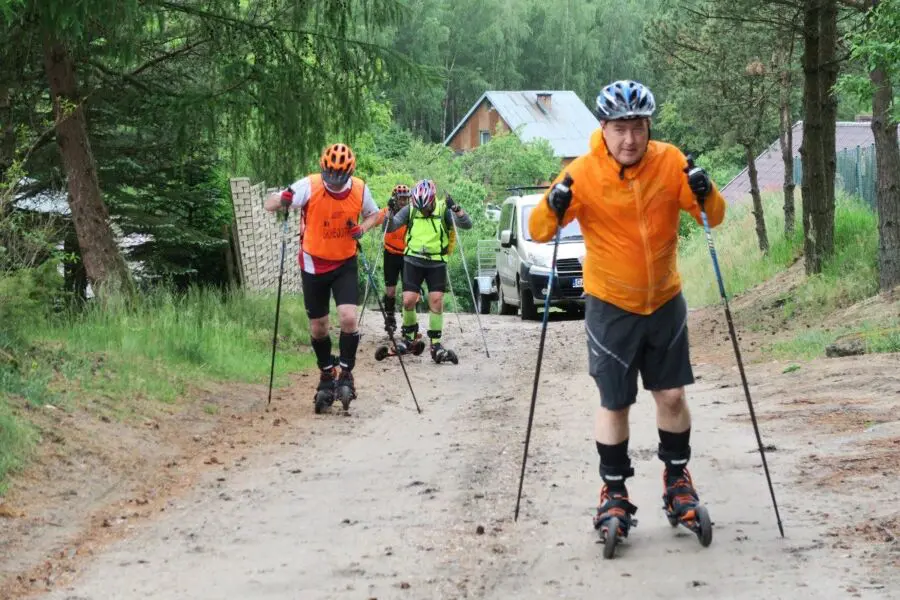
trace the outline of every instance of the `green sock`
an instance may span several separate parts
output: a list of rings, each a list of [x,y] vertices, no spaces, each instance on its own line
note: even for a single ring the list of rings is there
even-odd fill
[[[402,313],[404,326],[411,326],[417,324],[417,318],[416,314],[415,309],[408,309],[404,306]]]
[[[430,310],[429,319],[429,332],[432,336],[431,332],[437,332],[438,334],[442,331],[443,319],[443,313],[436,313]],[[435,343],[440,341],[440,337],[432,337],[430,342]]]

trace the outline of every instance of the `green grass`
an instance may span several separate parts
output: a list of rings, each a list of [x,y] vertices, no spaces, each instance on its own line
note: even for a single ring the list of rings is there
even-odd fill
[[[33,447],[37,437],[35,430],[22,419],[16,416],[10,406],[4,401],[0,401],[0,497],[5,493],[7,476],[19,468],[27,458]]]
[[[77,403],[89,403],[93,411],[124,418],[138,411],[136,399],[173,403],[189,391],[189,386],[210,381],[268,383],[275,304],[274,294],[256,294],[237,291],[226,295],[213,290],[193,289],[180,296],[160,289],[142,295],[130,305],[116,300],[92,304],[84,309],[35,319],[8,337],[3,356],[15,356],[16,362],[0,362],[0,482],[24,460],[34,440],[33,430],[16,408],[23,404],[33,407],[51,404],[65,408]],[[282,297],[275,385],[284,385],[288,373],[311,367],[316,360],[309,350],[308,322],[300,296],[286,295]],[[204,409],[209,415],[218,411],[216,405],[206,405]]]
[[[840,196],[836,202],[835,225],[835,254],[826,264],[821,274],[809,278],[785,300],[785,316],[790,317],[800,310],[808,314],[823,314],[871,296],[877,292],[877,216],[858,199]],[[802,255],[801,204],[797,202],[798,221],[793,238],[785,239],[783,235],[783,207],[780,193],[763,197],[770,251],[764,256],[758,248],[754,218],[748,205],[730,207],[723,223],[712,231],[718,260],[729,299],[763,282],[789,267]],[[699,225],[692,234],[682,239],[679,252],[679,269],[682,275],[686,299],[693,308],[720,303],[720,298],[705,237]]]
[[[900,352],[900,319],[895,319],[888,322],[867,322],[855,327],[847,327],[829,331],[819,329],[803,331],[791,339],[774,343],[766,348],[767,352],[776,358],[809,360],[826,356],[826,348],[840,338],[851,335],[860,337],[864,343],[865,353],[887,353]]]

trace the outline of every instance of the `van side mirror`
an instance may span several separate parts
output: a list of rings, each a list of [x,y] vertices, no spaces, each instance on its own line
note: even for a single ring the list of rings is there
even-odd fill
[[[512,234],[511,230],[504,230],[500,232],[500,243],[502,247],[507,248],[511,247],[511,234]]]

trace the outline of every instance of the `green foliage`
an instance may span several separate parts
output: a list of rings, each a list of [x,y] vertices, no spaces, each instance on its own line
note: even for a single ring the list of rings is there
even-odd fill
[[[850,48],[850,59],[861,69],[861,74],[852,71],[844,73],[839,79],[836,88],[840,94],[870,108],[874,88],[868,77],[868,72],[878,68],[884,69],[890,80],[896,83],[900,78],[900,41],[897,34],[900,29],[900,0],[881,0],[876,8],[872,9],[867,13],[864,25],[850,32],[847,38]],[[900,105],[896,101],[893,106],[894,119],[900,121]]]
[[[6,492],[6,478],[19,469],[30,454],[37,439],[37,434],[33,427],[17,415],[17,411],[6,400],[2,394],[4,371],[0,368],[0,497]]]
[[[826,264],[821,274],[807,277],[802,285],[793,291],[785,306],[786,317],[801,312],[807,315],[821,315],[871,296],[878,289],[877,258],[878,237],[875,214],[857,198],[838,196],[835,219],[835,254]],[[757,250],[755,237],[747,233],[753,231],[754,221],[748,205],[729,206],[724,223],[713,231],[716,250],[728,297],[741,293],[785,270],[799,258],[803,248],[802,229],[798,222],[792,239],[779,238],[771,246],[767,256]],[[679,267],[684,283],[685,295],[690,305],[695,307],[717,304],[720,300],[705,236],[695,234],[682,241],[679,251]],[[780,209],[781,195],[764,195],[764,209],[768,229],[783,229],[783,213]]]

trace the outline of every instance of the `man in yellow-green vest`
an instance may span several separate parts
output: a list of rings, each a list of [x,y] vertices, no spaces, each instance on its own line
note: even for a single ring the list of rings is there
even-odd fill
[[[443,297],[448,281],[447,263],[454,239],[455,228],[470,229],[473,225],[470,217],[448,194],[445,201],[437,200],[436,186],[432,180],[422,180],[415,185],[410,202],[398,212],[391,215],[387,231],[391,232],[405,225],[407,229],[403,271],[403,309],[402,342],[398,344],[398,350],[402,353],[420,354],[425,348],[419,332],[415,306],[423,282],[428,286],[429,326],[427,333],[430,342],[431,358],[438,363],[449,361],[457,365],[458,359],[454,352],[443,347],[441,342],[443,323]]]

